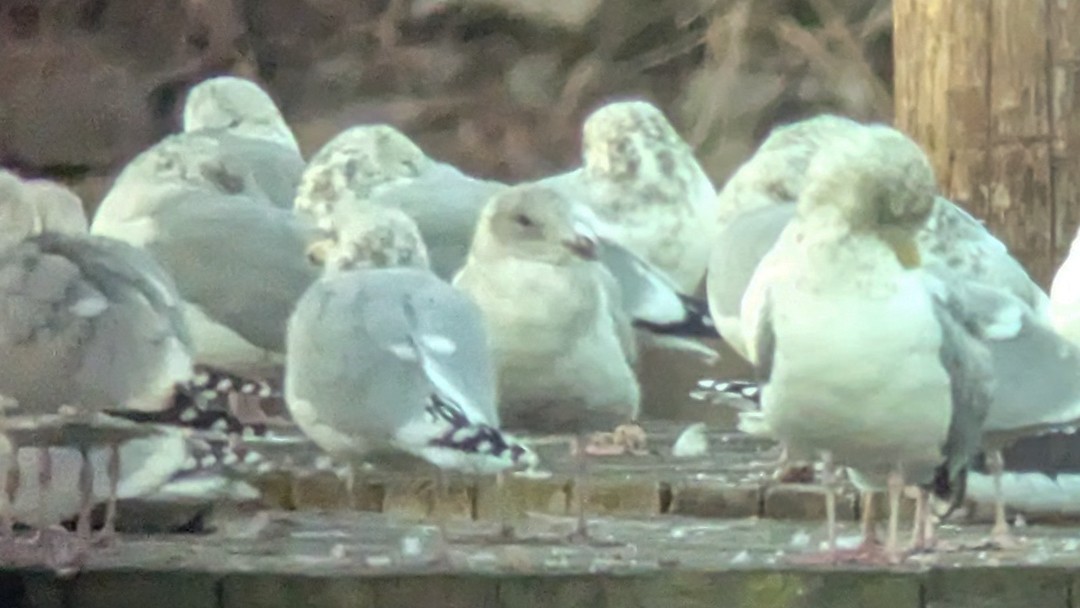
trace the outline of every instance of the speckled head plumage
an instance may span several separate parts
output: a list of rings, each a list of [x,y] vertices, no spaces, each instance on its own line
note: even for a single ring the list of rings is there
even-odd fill
[[[242,135],[271,140],[299,151],[295,137],[272,98],[257,84],[248,80],[229,76],[221,76],[202,81],[189,91],[184,105],[183,128],[188,132],[203,130],[230,130]]]
[[[309,256],[315,263],[325,265],[328,272],[338,272],[364,268],[383,268],[404,267],[429,268],[429,260],[426,247],[418,228],[413,220],[401,210],[387,207],[374,207],[364,212],[354,213],[336,225],[330,238],[314,243],[309,249]]]
[[[836,140],[814,157],[807,171],[807,184],[798,202],[798,214],[803,217],[831,212],[842,218],[852,232],[874,232],[892,246],[906,265],[916,265],[918,257],[914,244],[916,235],[925,225],[935,206],[937,191],[936,179],[928,157],[916,143],[901,132],[883,125],[866,126],[850,137]]]
[[[766,202],[792,202],[797,199],[806,182],[806,173],[813,157],[835,139],[848,137],[862,129],[862,125],[850,119],[830,114],[823,114],[811,118],[775,127],[759,147],[751,159],[738,169],[718,195],[718,210],[722,219],[750,209]]]
[[[502,191],[490,200],[482,214],[473,246],[473,255],[501,255],[560,265],[596,259],[598,238],[592,226],[591,218],[587,209],[552,188],[534,184],[525,184]]]
[[[380,186],[399,180],[415,178],[432,162],[417,145],[401,132],[388,125],[363,125],[352,127],[335,136],[312,158],[301,180],[296,201],[297,209],[321,217],[330,213],[338,201],[346,197],[366,199]]]
[[[691,179],[689,166],[696,166],[696,161],[690,148],[659,109],[645,101],[621,101],[608,104],[593,112],[586,120],[583,127],[583,158],[586,171],[612,181],[659,182],[681,183]]]
[[[124,171],[133,170],[154,178],[159,183],[171,185],[187,185],[215,190],[223,194],[232,195],[259,190],[249,168],[229,158],[218,141],[214,138],[188,134],[180,134],[167,137],[157,144],[134,159]]]

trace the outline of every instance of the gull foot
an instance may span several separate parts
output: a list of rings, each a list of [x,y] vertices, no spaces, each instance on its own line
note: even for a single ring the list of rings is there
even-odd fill
[[[644,429],[636,424],[619,425],[611,433],[593,433],[584,447],[585,454],[596,456],[604,456],[630,454],[639,455],[647,454],[646,444],[647,438]]]
[[[791,563],[807,565],[863,564],[868,565],[887,565],[899,563],[904,556],[892,555],[878,542],[864,542],[853,548],[819,552],[796,555],[790,558]]]

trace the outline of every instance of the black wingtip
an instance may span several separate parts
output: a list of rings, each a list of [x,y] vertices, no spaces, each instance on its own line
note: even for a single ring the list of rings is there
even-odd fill
[[[191,389],[203,391],[209,396],[216,397],[236,393],[255,396],[270,399],[283,399],[282,392],[267,382],[262,380],[243,377],[211,366],[203,365],[196,365],[194,378],[187,384]]]
[[[634,324],[635,326],[657,334],[685,337],[719,339],[721,338],[713,320],[709,313],[707,303],[699,298],[678,294],[686,313],[684,318],[678,322],[664,324],[635,319]]]
[[[948,506],[944,513],[939,514],[940,519],[944,519],[951,515],[954,511],[962,505],[966,495],[968,470],[966,466],[950,476],[948,462],[939,466],[935,471],[935,475],[928,487],[923,487],[933,493],[936,498],[947,501]]]
[[[432,395],[431,401],[427,409],[431,416],[441,418],[450,424],[450,429],[441,436],[430,441],[428,445],[451,449],[470,454],[484,454],[501,458],[507,451],[511,461],[517,463],[525,457],[527,450],[521,445],[508,441],[505,435],[497,428],[484,424],[472,423],[454,406],[442,400],[436,395]]]
[[[267,431],[266,425],[241,421],[231,412],[226,399],[207,399],[202,389],[197,386],[189,384],[176,386],[171,403],[167,407],[156,411],[118,410],[108,411],[110,415],[135,422],[167,425],[206,431],[215,431],[238,435],[252,433],[256,435],[265,435]]]
[[[716,382],[711,389],[715,392],[738,397],[760,405],[761,395],[761,386],[758,382],[743,380],[733,380],[729,381]]]

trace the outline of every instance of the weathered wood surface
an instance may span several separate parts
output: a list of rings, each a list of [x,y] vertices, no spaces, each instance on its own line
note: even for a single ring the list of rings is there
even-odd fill
[[[985,221],[990,229],[1004,240],[1042,286],[1048,286],[1054,271],[1066,254],[1080,221],[1080,114],[1077,107],[1077,71],[1080,66],[1080,3],[1051,0],[939,0],[894,0],[895,97],[897,126],[920,142],[930,155],[944,193]]]

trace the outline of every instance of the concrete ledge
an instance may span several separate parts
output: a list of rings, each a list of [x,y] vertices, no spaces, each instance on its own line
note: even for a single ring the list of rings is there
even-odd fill
[[[7,573],[0,578],[0,599],[15,602],[3,605],[33,608],[119,608],[146,606],[161,608],[391,608],[407,606],[530,608],[570,607],[607,608],[647,607],[804,608],[1070,608],[1070,588],[1077,584],[1076,574],[1062,569],[1017,569],[966,568],[911,572],[751,570],[727,572],[669,572],[622,575],[508,575],[442,574],[337,576],[242,574],[171,574],[160,571],[92,572],[73,580],[51,579],[40,575]]]
[[[569,518],[533,515],[518,524],[514,539],[501,538],[492,526],[467,520],[448,523],[446,545],[430,524],[417,525],[375,513],[325,514],[262,513],[239,520],[216,534],[124,537],[114,546],[92,551],[78,575],[65,579],[37,568],[0,568],[0,606],[24,608],[182,608],[313,607],[386,608],[405,606],[544,608],[575,606],[594,608],[709,606],[792,608],[961,608],[1069,608],[1080,584],[1080,530],[1028,527],[1019,549],[1009,551],[959,550],[912,557],[895,566],[803,566],[822,540],[820,526],[755,518],[719,521],[665,515],[637,520],[592,517],[590,542],[570,542],[564,536]],[[983,526],[942,529],[941,540],[953,546],[972,546],[987,533]],[[840,532],[845,539],[855,532],[855,524],[844,524]]]

